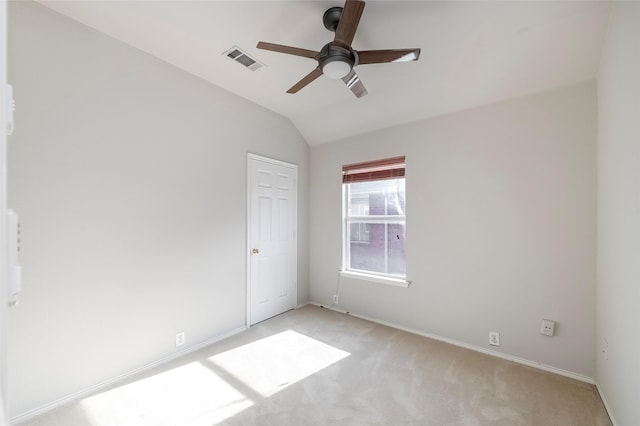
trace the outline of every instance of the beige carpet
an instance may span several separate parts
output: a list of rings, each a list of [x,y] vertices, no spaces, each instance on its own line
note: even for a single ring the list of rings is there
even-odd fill
[[[157,425],[178,426],[243,425],[386,425],[509,425],[572,426],[611,425],[594,386],[317,307],[307,306],[263,322],[244,332],[103,392],[57,409],[21,424],[33,426],[120,426]]]

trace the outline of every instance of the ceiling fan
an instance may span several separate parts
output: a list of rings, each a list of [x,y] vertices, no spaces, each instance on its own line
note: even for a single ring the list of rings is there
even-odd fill
[[[332,79],[341,79],[354,94],[358,98],[365,96],[368,92],[354,70],[355,66],[368,64],[415,61],[419,58],[421,48],[359,51],[353,49],[351,45],[366,3],[360,0],[346,0],[344,7],[332,7],[325,11],[323,18],[324,27],[335,33],[334,40],[326,44],[319,52],[305,49],[260,41],[257,45],[258,48],[317,60],[318,66],[289,89],[286,93],[296,93],[323,74]]]

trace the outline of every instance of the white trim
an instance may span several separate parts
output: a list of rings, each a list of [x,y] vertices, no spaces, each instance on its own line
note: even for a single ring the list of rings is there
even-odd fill
[[[384,273],[380,274],[372,271],[362,271],[348,269],[351,264],[351,245],[353,242],[351,236],[351,225],[363,223],[366,224],[385,224],[384,252],[385,254],[384,261],[384,270],[388,272],[388,264],[389,260],[388,249],[388,224],[402,224],[406,227],[406,214],[402,215],[387,215],[388,208],[385,204],[385,215],[359,215],[349,216],[349,209],[351,194],[350,189],[350,185],[359,182],[342,182],[342,268],[345,273],[352,273],[354,278],[402,287],[408,287],[411,283],[402,278],[394,277]],[[402,179],[406,181],[404,176],[395,178],[396,181]],[[367,181],[374,182],[377,180]]]
[[[11,418],[11,423],[19,423],[45,413],[66,404],[83,398],[101,391],[113,385],[137,375],[148,371],[153,368],[157,367],[213,344],[228,338],[241,332],[245,331],[248,327],[242,326],[228,332],[224,333],[200,343],[169,355],[151,363],[122,374],[66,396],[58,399],[26,412],[15,416]]]
[[[610,406],[600,385],[598,381],[596,381],[595,384],[598,393],[602,401],[606,411],[613,426],[617,426],[618,424],[615,419],[612,413],[613,413]]]
[[[245,260],[245,277],[246,299],[245,311],[246,316],[245,321],[245,326],[249,329],[251,322],[251,288],[250,284],[251,270],[250,252],[251,242],[250,226],[251,220],[251,176],[251,161],[255,155],[250,153],[247,154],[246,169],[246,211],[245,224],[246,244],[245,251],[246,255]]]
[[[384,284],[398,287],[407,288],[410,286],[411,282],[401,278],[395,278],[378,275],[357,272],[351,271],[338,271],[341,277],[357,279],[359,280]]]
[[[406,327],[393,323],[366,316],[351,312],[338,309],[315,302],[309,302],[309,304],[329,309],[340,313],[347,314],[362,319],[428,338],[444,342],[452,345],[457,346],[496,357],[545,371],[553,373],[591,384],[597,383],[593,378],[577,373],[533,361],[527,359],[498,352],[452,339]]]
[[[347,225],[347,218],[346,211],[348,200],[348,186],[343,183],[341,184],[342,192],[342,204],[341,208],[342,214],[342,231],[341,235],[342,259],[341,268],[346,268],[347,265],[350,265],[350,250],[348,250],[346,244],[346,240],[349,239],[350,241],[350,231]]]
[[[251,245],[251,183],[251,162],[255,160],[272,164],[287,168],[292,169],[294,173],[294,187],[292,192],[295,213],[293,226],[294,232],[293,252],[294,250],[293,275],[294,282],[293,291],[293,301],[291,309],[295,309],[297,304],[298,292],[297,266],[298,260],[298,170],[298,166],[295,164],[247,152],[246,173],[246,241],[246,285],[246,326],[248,329],[251,325],[251,257],[250,249]]]
[[[247,153],[247,157],[252,160],[256,160],[273,164],[288,168],[296,169],[297,171],[298,166],[295,164],[263,156],[251,153]]]
[[[7,311],[7,292],[8,278],[7,274],[8,266],[8,239],[6,215],[7,207],[7,148],[6,121],[9,108],[12,108],[7,99],[7,0],[0,0],[0,424],[5,425],[7,413],[7,355],[6,323]]]

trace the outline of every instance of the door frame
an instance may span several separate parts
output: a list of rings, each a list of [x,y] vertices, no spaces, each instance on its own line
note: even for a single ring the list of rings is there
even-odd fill
[[[246,328],[250,328],[251,324],[251,246],[252,242],[251,217],[252,188],[251,165],[253,161],[259,161],[276,165],[291,169],[294,174],[293,184],[295,189],[292,191],[294,212],[293,219],[294,238],[293,247],[293,272],[294,276],[293,297],[293,310],[297,305],[297,293],[298,281],[297,277],[298,239],[298,231],[297,227],[298,221],[298,165],[276,159],[247,152],[247,169],[246,171],[247,179],[246,231]]]

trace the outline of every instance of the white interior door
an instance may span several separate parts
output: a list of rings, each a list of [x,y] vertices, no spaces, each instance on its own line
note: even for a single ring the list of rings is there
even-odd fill
[[[296,274],[297,258],[296,229],[297,207],[297,166],[267,158],[249,154],[248,163],[248,300],[248,324],[252,325],[288,310],[295,308],[297,300],[297,280]]]

